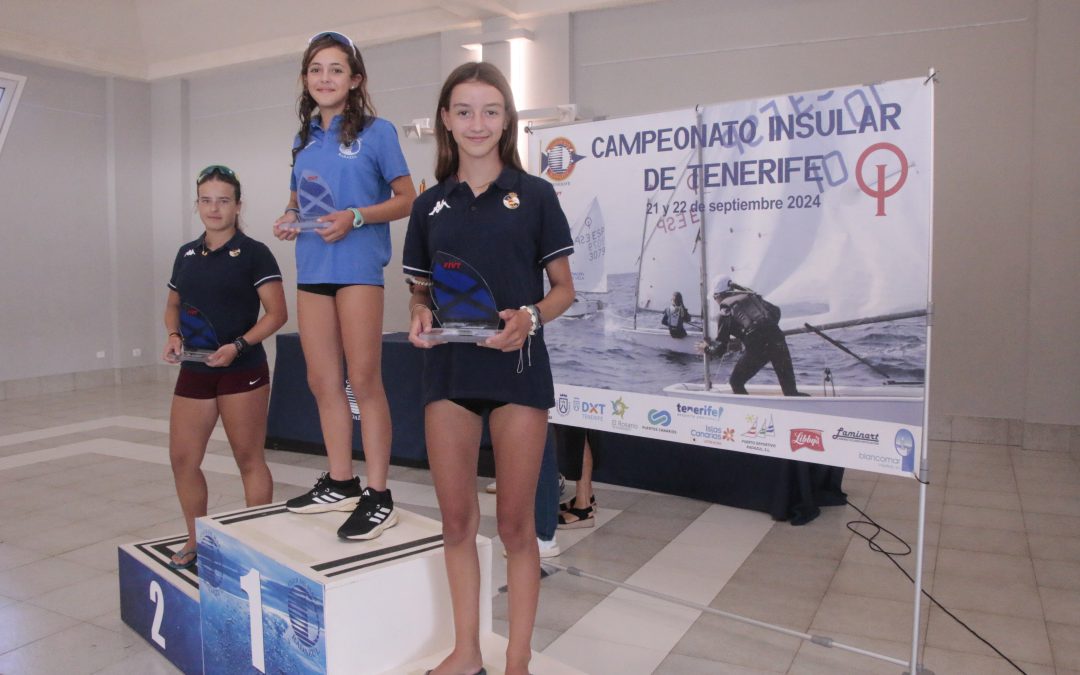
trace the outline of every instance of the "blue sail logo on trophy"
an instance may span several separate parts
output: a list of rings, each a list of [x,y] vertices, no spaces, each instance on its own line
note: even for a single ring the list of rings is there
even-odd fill
[[[180,312],[180,330],[182,337],[183,347],[180,357],[181,361],[198,362],[206,362],[207,358],[218,350],[221,345],[215,330],[208,317],[195,307],[187,303],[183,303]]]
[[[500,319],[494,297],[486,281],[480,273],[466,261],[451,254],[440,251],[435,254],[432,266],[432,286],[431,291],[434,304],[433,310],[438,326],[420,336],[425,339],[453,342],[480,342],[498,333]]]

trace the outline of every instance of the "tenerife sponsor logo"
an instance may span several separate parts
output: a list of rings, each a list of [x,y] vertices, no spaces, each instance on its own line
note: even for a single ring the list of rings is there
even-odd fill
[[[605,417],[605,411],[606,403],[586,400],[579,397],[574,397],[572,403],[572,408],[574,412],[579,414],[583,419],[593,421],[602,422]]]
[[[677,402],[675,407],[677,416],[698,419],[717,421],[720,419],[723,413],[723,408],[708,403],[700,402],[687,403]]]
[[[825,449],[823,441],[822,430],[802,428],[790,429],[790,443],[791,451],[795,452],[801,449],[807,449],[818,452],[824,452]]]
[[[830,437],[834,440],[859,443],[877,446],[879,443],[879,434],[866,432],[856,429],[848,429],[844,427],[839,427],[836,432]]]
[[[776,448],[775,435],[775,428],[772,414],[747,414],[744,419],[744,426],[738,438],[741,445],[747,450],[764,453],[770,453]]]
[[[675,429],[670,428],[673,420],[671,412],[665,409],[650,409],[647,414],[646,419],[649,424],[642,425],[642,429],[660,433],[674,435],[678,433]]]
[[[557,410],[560,416],[564,417],[568,415],[570,411],[570,406],[569,397],[565,394],[560,394],[557,403]]]

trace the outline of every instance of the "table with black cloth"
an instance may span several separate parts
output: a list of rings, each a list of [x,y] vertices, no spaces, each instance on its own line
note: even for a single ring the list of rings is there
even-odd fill
[[[841,486],[844,469],[670,442],[610,432],[600,432],[597,441],[605,459],[592,476],[595,481],[678,495],[767,513],[777,520],[789,520],[799,524],[814,519],[820,506],[844,504]],[[277,351],[269,411],[267,448],[324,453],[316,403],[306,383],[306,368],[297,333],[277,335]],[[423,354],[409,344],[404,332],[383,335],[382,372],[392,418],[391,463],[410,466],[426,466],[421,383]],[[491,461],[490,443],[485,432],[481,450],[480,471],[490,475]],[[357,422],[353,434],[354,456],[362,457],[362,441]]]

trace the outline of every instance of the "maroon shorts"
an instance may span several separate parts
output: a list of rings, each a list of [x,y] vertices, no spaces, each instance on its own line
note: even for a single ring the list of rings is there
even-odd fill
[[[268,365],[265,361],[258,366],[236,370],[205,371],[182,368],[176,382],[174,394],[180,397],[196,399],[211,399],[224,395],[243,393],[254,390],[269,384],[269,374]]]

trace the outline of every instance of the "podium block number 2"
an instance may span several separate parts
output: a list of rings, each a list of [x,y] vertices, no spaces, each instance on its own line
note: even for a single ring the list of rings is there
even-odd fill
[[[240,587],[248,595],[251,651],[252,665],[260,672],[265,673],[262,606],[261,585],[261,574],[254,568],[240,578]]]
[[[160,632],[164,614],[164,605],[165,599],[163,591],[158,581],[152,580],[149,585],[149,595],[151,600],[155,605],[155,609],[150,636],[153,642],[163,649],[166,649],[166,641],[164,636]]]

